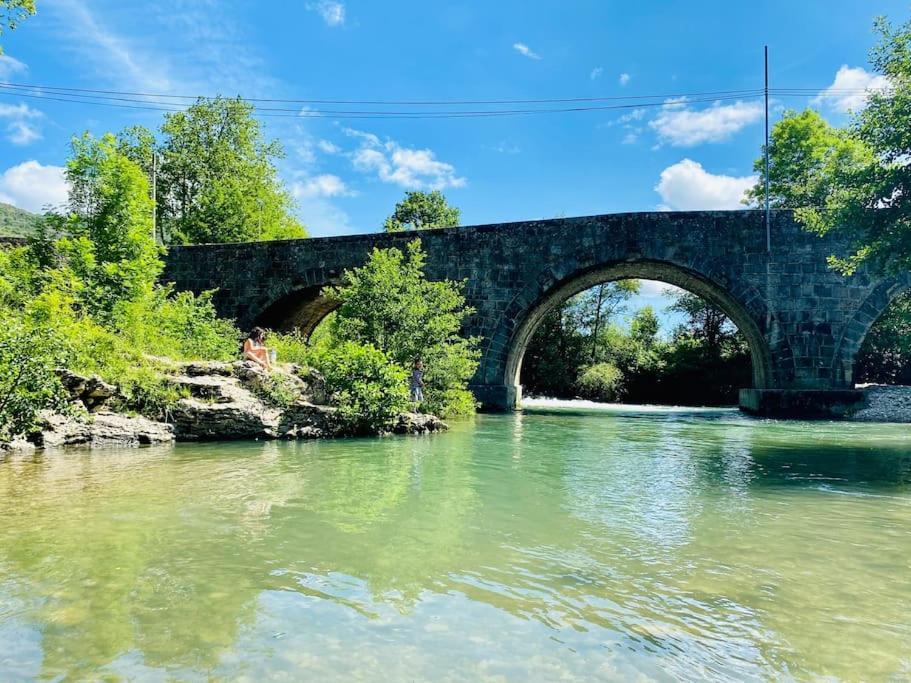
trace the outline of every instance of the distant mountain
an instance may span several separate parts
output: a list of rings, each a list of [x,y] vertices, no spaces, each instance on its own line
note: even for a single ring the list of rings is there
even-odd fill
[[[34,234],[35,230],[35,224],[39,217],[36,215],[6,203],[0,202],[0,236],[17,236],[22,237]]]

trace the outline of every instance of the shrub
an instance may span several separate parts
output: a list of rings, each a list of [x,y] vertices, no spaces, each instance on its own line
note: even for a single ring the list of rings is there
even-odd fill
[[[15,321],[1,320],[0,325],[0,442],[33,430],[36,425],[39,411],[44,409],[67,410],[67,395],[55,371],[60,365],[65,352],[58,339],[44,331],[27,328]]]
[[[276,351],[278,362],[287,363],[293,363],[301,366],[308,367],[312,365],[315,352],[301,333],[296,330],[288,333],[271,333],[268,337],[266,345]]]
[[[583,397],[598,401],[618,401],[622,394],[622,386],[623,374],[617,367],[609,363],[598,363],[587,368],[582,372],[577,382],[577,390]]]
[[[407,373],[403,368],[391,362],[383,352],[372,346],[349,341],[340,343],[330,351],[320,354],[316,360],[316,367],[325,375],[327,389],[338,407],[338,418],[346,431],[353,434],[382,432],[387,429],[394,418],[409,408],[409,398],[407,388]]]

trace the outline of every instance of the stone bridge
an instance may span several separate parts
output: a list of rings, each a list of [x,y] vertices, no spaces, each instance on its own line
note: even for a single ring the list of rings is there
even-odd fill
[[[767,252],[764,217],[761,211],[632,213],[532,221],[391,234],[384,233],[303,240],[171,247],[164,277],[178,288],[198,291],[218,289],[214,300],[220,314],[235,318],[242,329],[257,324],[277,330],[299,329],[308,334],[336,305],[322,294],[322,287],[339,282],[343,270],[362,264],[374,247],[400,247],[419,236],[427,254],[427,275],[432,279],[467,279],[466,296],[476,311],[465,332],[482,337],[482,358],[471,387],[487,409],[514,409],[521,399],[521,366],[526,347],[542,315],[563,300],[598,283],[627,277],[659,280],[697,293],[724,311],[746,337],[752,355],[753,385],[741,392],[741,407],[758,413],[792,415],[838,415],[863,397],[853,389],[853,360],[869,328],[895,296],[911,285],[911,276],[874,277],[863,271],[847,279],[827,269],[826,256],[841,250],[837,242],[805,233],[787,210],[771,213],[771,252]]]

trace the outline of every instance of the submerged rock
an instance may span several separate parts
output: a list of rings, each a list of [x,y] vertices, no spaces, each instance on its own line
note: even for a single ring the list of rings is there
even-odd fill
[[[404,413],[399,415],[393,426],[392,431],[397,434],[424,434],[444,431],[448,429],[448,425],[442,420],[434,415],[418,413]]]

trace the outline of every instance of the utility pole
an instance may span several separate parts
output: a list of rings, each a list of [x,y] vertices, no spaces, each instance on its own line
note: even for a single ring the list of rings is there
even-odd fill
[[[769,177],[770,165],[769,136],[769,80],[768,57],[768,46],[764,46],[764,75],[765,127],[764,166],[765,170],[765,217],[767,253],[771,254],[770,206],[770,181]]]
[[[157,221],[157,154],[153,149],[152,154],[152,185],[151,189],[152,203],[152,224],[153,240],[158,244]]]

